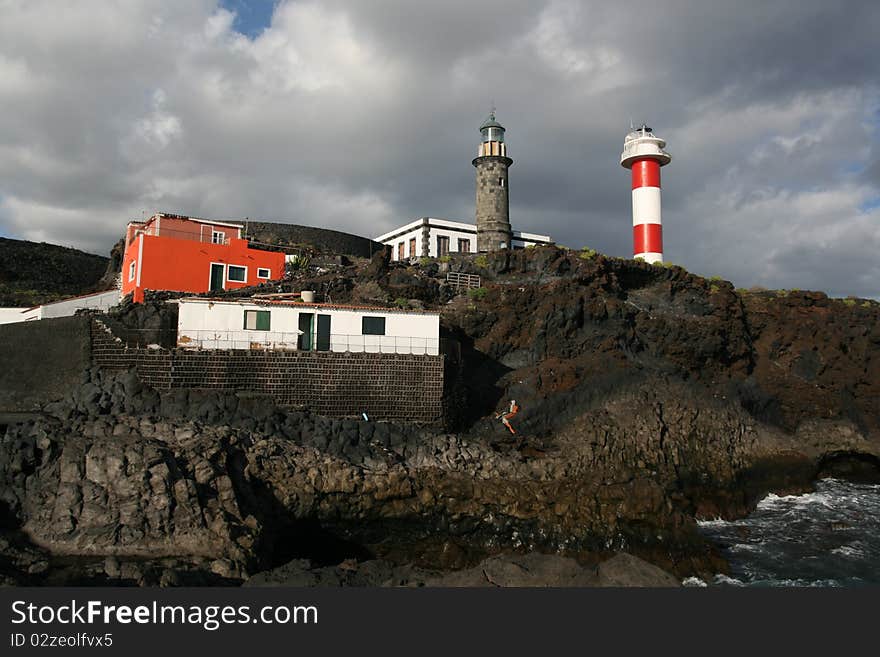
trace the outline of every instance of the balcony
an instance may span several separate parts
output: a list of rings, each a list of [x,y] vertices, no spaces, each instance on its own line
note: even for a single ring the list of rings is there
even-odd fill
[[[171,229],[153,226],[146,227],[148,228],[136,230],[132,239],[132,243],[136,240],[138,236],[142,234],[147,236],[166,237],[173,239],[192,241],[208,244],[212,244],[228,246],[231,238],[221,231],[213,231],[208,227],[204,230],[197,232]]]

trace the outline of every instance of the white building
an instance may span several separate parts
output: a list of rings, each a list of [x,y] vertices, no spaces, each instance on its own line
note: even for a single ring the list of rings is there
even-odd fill
[[[120,293],[118,289],[75,297],[28,308],[0,308],[0,324],[37,320],[51,318],[71,316],[81,309],[92,309],[105,311],[119,303],[120,299]]]
[[[403,260],[424,257],[440,257],[453,253],[472,253],[477,251],[476,244],[477,231],[475,225],[471,224],[429,217],[425,217],[399,227],[373,239],[392,247],[392,260]],[[518,249],[534,245],[554,244],[550,236],[528,233],[512,230],[511,248]]]
[[[241,300],[214,300],[202,298],[179,299],[178,346],[182,348],[203,349],[261,349],[414,354],[439,355],[439,313],[383,308],[255,299]]]

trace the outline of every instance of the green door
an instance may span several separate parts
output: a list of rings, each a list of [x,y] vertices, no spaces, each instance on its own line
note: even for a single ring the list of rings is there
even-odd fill
[[[331,317],[328,315],[319,315],[317,317],[317,326],[316,345],[315,347],[317,351],[330,351],[330,335]]]
[[[220,264],[212,263],[210,271],[210,291],[218,291],[223,290],[224,270],[224,265]]]
[[[314,314],[310,313],[299,313],[298,327],[301,332],[298,338],[298,342],[297,346],[298,350],[308,351],[312,349],[312,326]]]

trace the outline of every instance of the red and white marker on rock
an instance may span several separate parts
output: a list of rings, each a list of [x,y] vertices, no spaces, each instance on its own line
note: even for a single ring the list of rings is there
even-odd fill
[[[627,134],[621,159],[621,165],[632,171],[633,248],[633,258],[641,258],[650,263],[663,262],[660,168],[671,161],[671,155],[664,150],[666,142],[654,135],[649,127],[643,125]]]

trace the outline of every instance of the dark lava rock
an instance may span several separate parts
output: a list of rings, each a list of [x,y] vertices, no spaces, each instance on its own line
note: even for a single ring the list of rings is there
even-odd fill
[[[228,583],[300,558],[310,560],[290,570],[298,577],[340,581],[421,581],[415,572],[398,578],[393,569],[405,563],[441,578],[453,566],[459,578],[476,577],[475,565],[502,551],[564,553],[587,559],[612,551],[632,553],[678,576],[724,571],[724,563],[696,529],[695,518],[741,516],[765,494],[808,490],[819,473],[871,472],[880,458],[880,304],[833,301],[820,294],[740,293],[723,281],[710,281],[682,270],[546,247],[488,255],[473,262],[484,282],[480,294],[459,294],[441,309],[444,334],[456,342],[449,354],[447,401],[455,400],[456,432],[407,424],[324,418],[277,408],[267,397],[244,391],[150,390],[131,372],[114,375],[92,368],[62,401],[44,406],[43,417],[9,425],[0,441],[0,513],[5,531],[19,531],[49,558],[94,559],[106,579],[105,557],[127,562],[161,558],[196,564],[194,572]],[[394,300],[398,289],[434,308],[443,299],[429,269],[388,262],[386,253],[365,266],[345,269],[342,289]],[[162,309],[121,309],[119,323],[161,331],[168,316]],[[630,560],[623,575],[606,565],[606,580],[615,583],[662,581]],[[515,561],[487,565],[498,581],[527,581]],[[513,436],[494,417],[513,397],[520,407]],[[573,566],[541,560],[542,579],[560,582]],[[175,583],[174,577],[152,567],[124,581]],[[26,572],[32,556],[25,545],[17,573]],[[365,561],[377,562],[362,577],[355,574]],[[324,570],[351,558],[343,572]]]
[[[677,587],[681,584],[676,577],[653,565],[627,553],[621,553],[598,565],[598,578],[600,586],[609,587]]]

